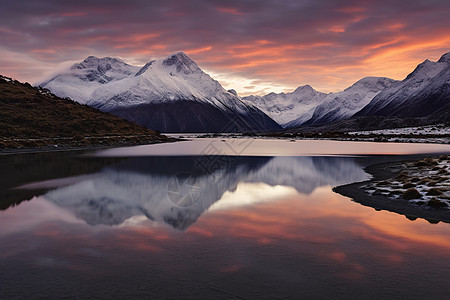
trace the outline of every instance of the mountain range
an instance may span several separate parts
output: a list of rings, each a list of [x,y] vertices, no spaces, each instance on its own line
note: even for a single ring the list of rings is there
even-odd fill
[[[367,77],[360,80],[348,88],[341,92],[325,94],[317,91],[308,85],[299,87],[293,93],[281,93],[279,94],[271,93],[265,96],[253,96],[243,97],[244,101],[253,104],[266,113],[276,121],[284,128],[294,128],[303,125],[312,125],[328,123],[351,117],[371,101],[373,97],[396,81],[388,78],[378,77]]]
[[[448,122],[449,117],[450,79],[450,53],[446,53],[436,63],[426,60],[402,81],[398,81],[383,77],[365,77],[343,91],[328,94],[317,91],[308,85],[301,86],[291,93],[273,93],[263,96],[255,96],[239,97],[234,90],[227,91],[215,80],[199,68],[197,64],[183,52],[179,52],[165,58],[153,60],[142,67],[132,66],[117,58],[98,58],[91,56],[47,81],[42,82],[40,86],[50,89],[56,95],[73,99],[155,130],[166,132],[215,132],[276,131],[304,126],[317,126],[360,117],[369,117],[428,118],[434,122]]]
[[[250,96],[242,98],[245,102],[252,103],[275,120],[284,128],[294,128],[302,126],[314,126],[327,124],[356,117],[385,116],[405,118],[428,117],[438,121],[449,121],[448,117],[450,93],[450,53],[446,53],[436,62],[426,60],[417,66],[417,68],[402,81],[397,81],[382,77],[365,77],[341,92],[325,94],[317,91],[308,86],[303,86],[291,93],[270,94],[263,96]],[[437,119],[435,114],[443,117]]]
[[[99,58],[91,56],[80,63],[75,64],[68,70],[38,85],[50,90],[55,94],[61,97],[68,97],[76,101],[99,109],[152,129],[164,132],[232,132],[277,130],[282,129],[279,125],[253,105],[243,102],[239,96],[233,91],[227,91],[215,80],[201,70],[196,63],[183,52],[179,52],[165,58],[153,60],[141,67],[132,66],[117,58]]]

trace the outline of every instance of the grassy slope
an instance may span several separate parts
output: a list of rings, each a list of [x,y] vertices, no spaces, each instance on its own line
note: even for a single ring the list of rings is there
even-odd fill
[[[27,83],[22,83],[0,76],[0,148],[11,147],[36,147],[56,144],[73,146],[95,144],[130,144],[157,141],[166,141],[166,137],[140,126],[107,113],[101,112],[86,105],[79,104],[69,99],[62,99],[55,96],[48,91],[33,87]]]

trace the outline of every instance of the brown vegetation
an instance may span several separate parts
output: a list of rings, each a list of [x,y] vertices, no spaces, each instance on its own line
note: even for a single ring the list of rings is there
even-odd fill
[[[404,199],[408,200],[421,198],[421,194],[414,188],[409,188],[411,189],[406,190],[403,195]]]
[[[447,204],[435,198],[431,198],[433,199],[430,199],[427,203],[428,206],[437,208],[446,207],[447,207]]]
[[[434,196],[441,195],[444,193],[439,189],[435,188],[431,188],[433,189],[428,190],[427,195]]]
[[[83,145],[121,143],[141,143],[151,141],[164,141],[168,138],[148,129],[107,113],[102,112],[86,105],[82,105],[71,100],[57,97],[45,89],[37,88],[0,76],[0,148],[35,147],[40,147],[48,145]]]

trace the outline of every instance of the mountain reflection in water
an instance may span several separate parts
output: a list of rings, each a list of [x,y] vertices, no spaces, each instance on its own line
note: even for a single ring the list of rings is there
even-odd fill
[[[149,157],[131,158],[112,165],[97,173],[81,178],[78,182],[49,191],[43,197],[71,211],[90,225],[118,225],[131,217],[143,215],[149,219],[169,224],[177,229],[184,230],[194,223],[204,211],[222,198],[225,192],[234,191],[239,183],[262,183],[272,186],[291,186],[300,193],[309,194],[320,186],[333,186],[366,179],[368,176],[354,158],[345,157],[209,157],[187,156],[189,157]]]

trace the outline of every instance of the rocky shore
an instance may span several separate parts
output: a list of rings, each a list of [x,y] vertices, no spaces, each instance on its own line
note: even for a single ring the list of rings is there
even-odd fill
[[[350,198],[361,204],[372,207],[377,210],[386,210],[404,215],[409,219],[414,220],[418,218],[423,218],[434,224],[441,221],[450,223],[450,157],[447,155],[441,155],[437,157],[428,157],[413,161],[406,161],[373,165],[364,169],[373,176],[372,180],[340,186],[333,189],[336,192]]]

